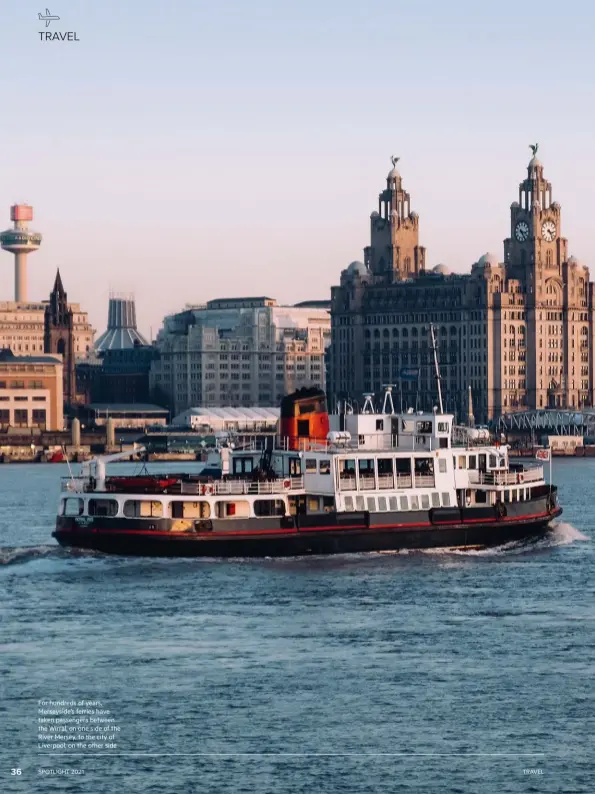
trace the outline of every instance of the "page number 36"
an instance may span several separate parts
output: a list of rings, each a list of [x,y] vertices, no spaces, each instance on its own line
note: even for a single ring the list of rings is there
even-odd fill
[[[14,776],[18,776],[22,775],[22,769],[18,768],[12,768],[11,771],[11,775]]]

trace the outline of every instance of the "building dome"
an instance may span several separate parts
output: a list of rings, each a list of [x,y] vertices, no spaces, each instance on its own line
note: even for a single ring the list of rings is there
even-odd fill
[[[555,210],[559,210],[561,209],[561,205],[557,202],[555,201],[551,203],[551,208]]]
[[[377,211],[373,211],[370,216],[371,219],[379,217],[379,213]]]
[[[389,173],[388,174],[387,178],[388,180],[399,179],[402,177],[396,167],[393,167]]]
[[[488,252],[481,256],[477,263],[481,267],[495,267],[500,265],[499,261],[497,256],[490,252]]]
[[[415,211],[411,211],[410,214],[410,218],[414,219],[419,217],[418,213]]]
[[[511,209],[516,209],[520,208],[520,205],[518,201],[514,201],[511,205]]]
[[[368,272],[366,266],[360,261],[354,261],[350,263],[347,269],[347,273],[354,275],[365,276],[369,273]]]
[[[438,264],[432,268],[432,272],[446,276],[447,274],[448,276],[450,272],[448,268],[445,264],[439,263],[441,264]]]
[[[568,258],[568,264],[573,268],[577,268],[583,266],[579,259],[575,256],[573,255]]]

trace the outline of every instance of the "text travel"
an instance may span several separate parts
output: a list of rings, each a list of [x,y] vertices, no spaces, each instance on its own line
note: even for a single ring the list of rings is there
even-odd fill
[[[47,32],[43,31],[39,32],[40,40],[45,41],[57,40],[66,41],[81,41],[78,37],[76,32]]]

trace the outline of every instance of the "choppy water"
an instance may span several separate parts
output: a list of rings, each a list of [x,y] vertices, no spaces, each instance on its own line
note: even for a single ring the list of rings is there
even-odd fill
[[[366,792],[595,792],[595,701],[593,681],[595,654],[595,601],[593,537],[595,524],[594,460],[555,461],[553,467],[565,513],[550,537],[532,545],[512,544],[492,551],[349,555],[331,558],[249,561],[123,559],[61,550],[50,539],[62,466],[0,465],[0,584],[1,589],[0,791],[113,793],[264,792],[279,794]],[[43,755],[37,748],[38,700],[100,700],[120,726],[117,751]],[[84,777],[39,777],[41,769],[84,769]]]

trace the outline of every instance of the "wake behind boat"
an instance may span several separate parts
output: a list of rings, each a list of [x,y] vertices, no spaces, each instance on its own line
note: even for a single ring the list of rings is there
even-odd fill
[[[561,514],[555,486],[545,483],[543,465],[511,464],[507,446],[478,443],[453,444],[453,416],[441,413],[395,413],[389,390],[381,412],[376,413],[369,398],[362,411],[328,416],[324,391],[306,388],[282,400],[279,438],[272,447],[226,450],[221,479],[205,481],[199,475],[175,474],[107,477],[105,458],[92,460],[80,476],[65,477],[54,536],[61,545],[124,555],[161,556],[258,557],[436,548],[473,548],[493,546],[546,532],[551,520]]]

